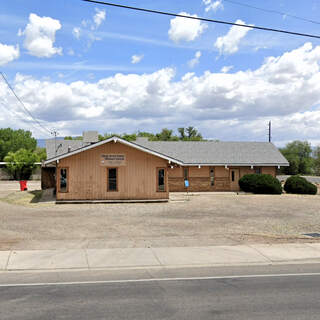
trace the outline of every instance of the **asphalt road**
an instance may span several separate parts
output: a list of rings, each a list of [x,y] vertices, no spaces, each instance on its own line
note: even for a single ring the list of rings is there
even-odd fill
[[[28,320],[45,319],[112,319],[116,320],[125,319],[151,320],[160,319],[229,319],[245,320],[256,319],[300,319],[319,319],[320,307],[320,275],[303,274],[305,275],[262,275],[223,276],[215,278],[178,280],[169,279],[154,280],[154,279],[123,281],[114,280],[110,282],[72,283],[68,284],[6,285],[1,284],[0,291],[0,319]]]

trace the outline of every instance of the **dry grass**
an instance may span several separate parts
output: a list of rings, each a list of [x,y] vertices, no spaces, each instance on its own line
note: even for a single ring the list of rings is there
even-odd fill
[[[0,200],[7,203],[15,205],[28,206],[34,206],[38,204],[39,204],[40,200],[41,200],[42,192],[41,190],[34,190],[32,191],[16,191],[9,194],[1,198]]]
[[[185,195],[174,195],[175,200],[168,203],[106,204],[57,205],[38,202],[40,195],[39,190],[31,192],[15,192],[5,196],[0,203],[0,249],[37,249],[76,248],[82,247],[97,248],[113,247],[184,246],[227,245],[258,242],[263,243],[307,241],[317,241],[303,236],[304,233],[315,232],[320,232],[320,196],[272,195],[203,194],[189,197],[187,202]]]

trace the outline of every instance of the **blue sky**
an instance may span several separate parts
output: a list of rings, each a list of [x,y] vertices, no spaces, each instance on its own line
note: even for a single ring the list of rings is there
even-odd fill
[[[205,137],[226,140],[252,140],[263,141],[267,139],[267,122],[272,119],[274,142],[280,146],[293,139],[307,139],[315,145],[320,143],[320,101],[319,40],[248,29],[238,28],[210,23],[202,23],[189,20],[137,12],[74,0],[38,1],[12,0],[0,3],[0,67],[26,106],[45,128],[57,130],[60,135],[79,135],[83,130],[96,129],[101,133],[108,132],[157,131],[164,127],[175,129],[182,126],[195,125]],[[287,13],[283,15],[246,7],[224,0],[160,1],[116,1],[117,3],[235,22],[239,19],[242,23],[320,35],[320,19],[318,24],[296,19],[288,15],[297,16],[317,21],[320,11],[320,3],[315,0],[298,1],[292,0],[283,1],[269,0],[264,1],[240,0],[236,2]],[[48,134],[26,115],[2,81],[0,87],[0,126],[30,129],[37,138],[46,138]]]

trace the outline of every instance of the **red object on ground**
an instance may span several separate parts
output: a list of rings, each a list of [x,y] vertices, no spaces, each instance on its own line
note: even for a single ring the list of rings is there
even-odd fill
[[[21,182],[20,180],[20,191],[24,191],[27,190],[27,181],[26,180],[22,180]]]

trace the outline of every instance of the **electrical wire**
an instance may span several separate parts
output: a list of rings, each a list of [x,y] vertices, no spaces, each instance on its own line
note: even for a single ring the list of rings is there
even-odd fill
[[[109,6],[121,8],[138,11],[157,14],[184,18],[203,21],[208,22],[229,25],[243,27],[248,28],[281,33],[293,35],[313,38],[320,39],[320,36],[311,34],[296,32],[286,30],[270,28],[266,27],[249,25],[219,20],[210,19],[206,18],[191,16],[162,11],[148,9],[117,4],[113,3],[94,0],[83,0],[81,1],[99,4]]]
[[[23,118],[20,114],[13,110],[10,110],[10,112],[5,104],[5,103],[0,101],[0,107],[1,105],[3,109],[9,113],[13,113],[16,118],[16,120],[27,123],[27,124],[32,126],[34,129],[38,131],[39,129],[47,136],[51,136],[46,132],[48,131],[44,131],[40,126],[40,128],[34,125],[32,121],[26,120],[26,118]]]
[[[287,16],[295,19],[300,20],[311,23],[320,25],[320,22],[313,20],[297,16],[287,13],[271,9],[269,9],[258,7],[244,3],[232,0],[223,0],[223,1],[241,6],[250,8],[266,12],[270,13],[279,14],[277,15]]]
[[[15,92],[14,90],[4,75],[3,72],[0,72],[1,75],[8,87],[19,102],[22,106],[25,111],[40,127],[51,135],[52,134],[52,130],[50,130],[43,126],[32,114],[27,108],[25,105]]]

